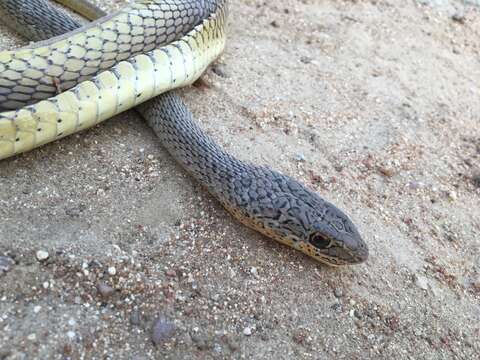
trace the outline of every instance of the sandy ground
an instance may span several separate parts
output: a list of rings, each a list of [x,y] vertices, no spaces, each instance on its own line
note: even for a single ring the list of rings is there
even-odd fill
[[[173,162],[146,125],[131,111],[90,130],[0,163],[0,359],[264,359],[472,359],[480,357],[480,88],[480,9],[450,1],[349,0],[299,0],[277,1],[243,0],[231,3],[229,44],[219,63],[204,76],[203,86],[186,89],[181,93],[206,130],[237,157],[269,165],[306,183],[351,215],[369,245],[371,256],[366,264],[333,270],[239,225]],[[21,44],[13,34],[0,28],[1,48],[8,49]]]

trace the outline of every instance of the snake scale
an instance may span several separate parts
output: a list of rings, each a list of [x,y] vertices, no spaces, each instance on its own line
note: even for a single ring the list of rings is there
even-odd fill
[[[89,127],[135,106],[153,130],[169,153],[235,217],[244,224],[280,242],[303,252],[321,262],[334,266],[360,263],[368,259],[368,248],[350,218],[336,207],[295,180],[268,168],[244,162],[235,158],[224,150],[198,126],[185,104],[174,94],[167,91],[193,83],[224,50],[227,9],[226,0],[141,0],[82,27],[65,13],[51,6],[43,0],[3,0],[0,4],[0,12],[10,27],[17,29],[27,38],[38,40],[54,37],[17,50],[0,52],[0,157],[0,160]],[[100,16],[100,11],[86,1],[61,0],[64,4],[77,10],[90,19]]]

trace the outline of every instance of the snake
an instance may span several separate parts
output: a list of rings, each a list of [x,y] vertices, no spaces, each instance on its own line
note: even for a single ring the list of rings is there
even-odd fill
[[[279,242],[302,252],[319,262],[333,266],[358,264],[366,261],[369,255],[368,247],[350,217],[337,207],[300,182],[267,166],[253,164],[236,158],[217,144],[213,138],[202,130],[184,102],[172,90],[192,84],[223,51],[226,44],[226,27],[228,8],[226,0],[138,0],[108,15],[85,0],[58,0],[93,22],[82,25],[60,9],[43,0],[3,0],[0,4],[0,14],[8,25],[25,37],[36,42],[19,49],[0,51],[0,159],[8,158],[92,126],[119,113],[134,107],[156,134],[162,145],[182,167],[212,195],[241,223]]]

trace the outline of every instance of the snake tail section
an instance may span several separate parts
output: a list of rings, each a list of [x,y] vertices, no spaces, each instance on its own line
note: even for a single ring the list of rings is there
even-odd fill
[[[201,23],[207,14],[221,13],[225,8],[224,1],[206,0],[143,0],[134,3],[118,11],[79,28],[72,32],[30,45],[21,49],[0,52],[0,111],[17,109],[44,99],[54,96],[59,92],[67,90],[101,72],[110,68],[119,62],[179,40],[195,26]],[[52,12],[52,7],[40,0],[1,0],[0,5],[0,13],[7,21],[7,25],[27,30],[23,32],[28,38],[35,34],[37,38],[61,33],[64,21],[68,29],[76,28],[76,23],[60,11]],[[54,25],[50,30],[37,21],[29,21],[37,11],[37,4],[41,16],[50,17]]]
[[[164,92],[193,83],[203,73],[207,66],[221,54],[225,45],[225,31],[226,9],[220,8],[178,41],[119,63],[110,70],[104,71],[90,80],[84,81],[73,88],[56,96],[17,110],[0,113],[0,159],[30,150],[41,145],[90,127]]]

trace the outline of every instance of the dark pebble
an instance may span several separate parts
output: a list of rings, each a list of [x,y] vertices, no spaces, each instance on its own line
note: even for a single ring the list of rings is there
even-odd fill
[[[130,314],[130,318],[129,318],[131,326],[132,325],[137,326],[141,325],[142,319],[141,312],[136,309],[134,309]]]
[[[302,56],[300,59],[301,62],[305,64],[308,64],[312,62],[314,60],[311,58],[306,56]]]
[[[103,282],[101,282],[97,285],[97,289],[100,295],[104,298],[109,298],[115,291],[111,286]]]
[[[6,273],[7,272],[11,270],[15,264],[15,262],[12,258],[4,256],[0,256],[0,274]]]
[[[334,296],[337,298],[339,298],[343,297],[343,292],[341,288],[336,288],[334,291]]]
[[[331,308],[333,310],[336,312],[341,312],[342,310],[342,305],[340,303],[336,303],[332,305]]]
[[[269,24],[273,27],[278,28],[280,27],[280,24],[275,20],[274,20]]]
[[[357,319],[361,320],[363,317],[360,311],[359,311],[355,309],[354,311],[354,315]]]
[[[232,336],[227,336],[225,339],[225,341],[227,344],[230,350],[233,352],[237,351],[240,347],[240,346],[237,340]]]
[[[393,168],[382,166],[380,168],[379,166],[379,171],[382,175],[386,177],[390,177],[394,176],[395,172]]]
[[[480,188],[480,172],[473,174],[471,178],[472,183],[476,188]]]
[[[177,275],[176,271],[173,269],[168,269],[165,274],[167,275],[165,276],[172,277],[176,277]]]
[[[0,349],[0,360],[5,360],[12,355],[12,352],[10,350],[6,350]]]
[[[224,65],[220,64],[216,64],[212,67],[212,71],[217,75],[223,78],[228,78],[229,76]]]
[[[211,340],[207,337],[203,335],[199,334],[194,334],[190,336],[192,340],[195,344],[196,346],[199,350],[207,350],[212,348],[213,346],[213,344]]]
[[[462,12],[455,12],[457,13],[453,14],[451,18],[455,21],[462,24],[465,23],[466,17],[465,19],[465,14]]]
[[[159,316],[154,322],[153,327],[152,325],[151,339],[154,345],[160,345],[169,341],[174,336],[176,329],[175,325],[168,319],[164,316]]]

